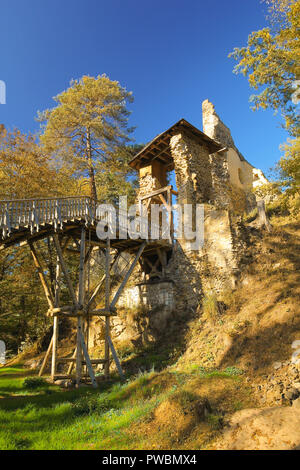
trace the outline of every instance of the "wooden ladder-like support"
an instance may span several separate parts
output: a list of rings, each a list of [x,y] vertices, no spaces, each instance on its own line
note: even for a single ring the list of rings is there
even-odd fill
[[[33,242],[29,243],[30,248],[34,263],[37,269],[44,292],[49,306],[48,315],[53,316],[53,334],[39,372],[40,377],[44,372],[51,354],[51,380],[75,378],[77,387],[81,383],[83,376],[83,366],[85,366],[93,387],[97,387],[96,377],[92,365],[103,364],[106,379],[109,377],[110,365],[110,351],[116,364],[117,369],[122,379],[124,379],[124,375],[110,335],[110,317],[116,315],[116,304],[122,293],[132,272],[140,258],[143,252],[147,242],[142,242],[121,283],[112,300],[111,299],[111,290],[110,273],[118,257],[118,253],[111,259],[110,239],[106,240],[105,255],[105,273],[90,296],[86,296],[86,286],[87,266],[92,251],[91,246],[87,249],[86,238],[87,227],[82,225],[80,244],[76,241],[80,252],[78,285],[75,291],[64,255],[71,237],[67,237],[64,244],[56,232],[52,237],[57,254],[54,294],[49,285],[37,249]],[[77,318],[76,333],[76,345],[72,357],[62,358],[57,358],[59,318]],[[105,359],[91,359],[88,352],[89,319],[96,316],[105,317]],[[71,305],[60,306],[60,289],[62,274],[71,300]],[[92,309],[93,304],[101,288],[105,282],[105,307],[101,309]],[[57,374],[57,363],[69,364],[68,372],[64,375]],[[71,373],[75,365],[75,376]]]

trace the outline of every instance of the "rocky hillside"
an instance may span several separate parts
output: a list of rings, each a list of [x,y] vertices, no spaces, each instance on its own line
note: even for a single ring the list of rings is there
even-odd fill
[[[300,379],[295,353],[300,346],[300,225],[295,223],[287,225],[274,227],[271,233],[253,232],[250,252],[252,260],[244,270],[238,288],[232,292],[225,292],[217,299],[213,294],[204,299],[204,313],[191,323],[187,350],[181,359],[186,362],[199,361],[206,367],[222,367],[233,365],[244,370],[253,386],[262,404],[280,404],[296,397]]]

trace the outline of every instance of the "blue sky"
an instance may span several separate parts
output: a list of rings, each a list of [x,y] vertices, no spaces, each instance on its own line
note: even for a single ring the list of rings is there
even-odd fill
[[[0,105],[0,122],[9,127],[18,127],[24,131],[35,131],[39,128],[35,118],[37,111],[54,106],[52,97],[68,87],[70,80],[86,74],[94,76],[105,73],[112,79],[118,81],[134,94],[135,101],[130,107],[132,113],[129,124],[136,126],[135,137],[137,142],[145,143],[183,117],[202,130],[201,103],[206,97],[213,102],[220,117],[230,127],[237,146],[251,163],[267,172],[280,157],[279,145],[285,141],[287,136],[280,126],[280,118],[269,111],[253,113],[249,107],[249,98],[251,91],[245,78],[231,73],[235,62],[227,56],[234,47],[245,45],[249,33],[265,26],[265,12],[260,0],[148,0],[11,0],[0,4],[0,79],[5,81],[7,88],[7,105]]]

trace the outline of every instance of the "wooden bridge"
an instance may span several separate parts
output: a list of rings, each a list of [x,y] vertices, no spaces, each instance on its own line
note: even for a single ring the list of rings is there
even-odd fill
[[[110,317],[116,314],[116,304],[138,262],[148,275],[162,275],[166,266],[168,253],[172,250],[172,233],[169,240],[159,239],[153,240],[149,237],[119,238],[120,229],[127,229],[127,214],[118,213],[116,236],[112,238],[100,239],[97,235],[97,226],[98,222],[110,224],[99,214],[97,202],[89,197],[73,197],[0,201],[0,250],[15,245],[28,244],[49,306],[47,314],[53,317],[53,334],[39,374],[43,374],[48,360],[52,353],[51,376],[53,380],[60,378],[75,378],[78,387],[84,377],[83,370],[84,366],[94,388],[97,384],[93,368],[93,364],[104,364],[105,377],[109,376],[111,353],[122,378],[123,373],[110,336]],[[68,317],[77,318],[77,339],[72,357],[57,358],[58,340],[58,319]],[[100,359],[91,359],[88,350],[89,327],[90,319],[95,316],[105,317],[105,357]],[[105,256],[105,273],[91,293],[87,289],[90,260],[94,250],[101,250]],[[56,254],[56,269],[55,282],[51,283],[47,274],[47,268],[43,264],[38,245],[39,240],[46,239],[52,244]],[[132,254],[132,258],[128,265],[122,282],[112,298],[111,287],[111,271],[122,251],[126,251]],[[71,242],[79,256],[79,274],[76,288],[74,287],[66,258],[66,253]],[[68,305],[61,305],[60,294],[63,282],[67,289],[69,300]],[[63,377],[57,374],[57,363],[69,364],[68,372]],[[95,303],[104,285],[104,308],[99,309],[95,308]],[[163,192],[170,193],[170,185],[148,196],[147,208],[151,199],[159,193],[164,202]],[[173,227],[170,202],[167,208],[170,226]],[[72,375],[73,366],[76,365],[76,375]]]

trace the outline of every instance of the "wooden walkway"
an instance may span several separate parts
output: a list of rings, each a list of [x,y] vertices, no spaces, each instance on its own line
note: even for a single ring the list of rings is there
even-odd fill
[[[81,196],[77,197],[0,201],[0,250],[11,246],[25,244],[29,246],[49,308],[47,314],[53,317],[53,334],[40,371],[40,376],[44,373],[48,359],[52,356],[51,375],[53,380],[57,379],[57,363],[69,363],[68,373],[63,378],[75,378],[71,374],[74,365],[77,387],[83,379],[83,368],[86,368],[93,386],[97,387],[93,364],[104,364],[105,377],[109,377],[110,359],[110,352],[122,378],[123,373],[110,336],[110,317],[116,315],[116,305],[137,263],[149,271],[149,275],[157,276],[164,272],[167,260],[167,254],[172,248],[172,240],[152,240],[148,238],[119,238],[119,232],[128,226],[127,214],[117,212],[118,218],[116,222],[116,239],[98,239],[96,228],[100,220],[106,225],[103,215],[97,209],[97,202],[88,197]],[[57,358],[59,318],[74,317],[77,322],[77,338],[72,357]],[[88,350],[88,342],[90,318],[101,315],[105,322],[105,351],[104,358],[91,360]],[[86,289],[89,272],[89,261],[93,251],[97,245],[105,256],[105,274],[90,294]],[[52,242],[56,255],[56,278],[53,286],[47,276],[47,269],[43,264],[43,258],[39,252],[38,240],[46,238]],[[112,297],[110,276],[113,265],[123,250],[133,254],[119,287]],[[77,286],[73,285],[66,258],[66,251],[72,252],[76,251],[79,255],[79,276],[76,282]],[[68,293],[68,301],[66,305],[60,305],[60,293],[62,284]],[[96,298],[102,293],[103,299],[103,309],[96,308]],[[76,250],[67,248],[70,242],[76,246]],[[102,286],[106,286],[103,294]],[[161,263],[161,270],[157,268]],[[164,187],[160,192],[166,191]]]
[[[68,235],[80,239],[82,226],[88,227],[90,231],[91,243],[105,247],[105,240],[101,240],[97,237],[96,228],[97,224],[101,219],[97,210],[97,202],[90,198],[85,196],[72,197],[0,201],[0,250],[12,245],[25,242],[27,243],[42,239],[57,233]],[[129,238],[125,239],[119,238],[119,223],[122,230],[127,229],[127,214],[120,212],[117,208],[116,212],[117,218],[117,229],[116,238],[111,240],[111,247],[118,249],[134,252],[139,249],[140,245],[145,239],[138,238],[134,239]],[[150,232],[147,241],[146,252],[155,251],[157,247],[170,247],[170,241],[166,240],[150,240]]]

